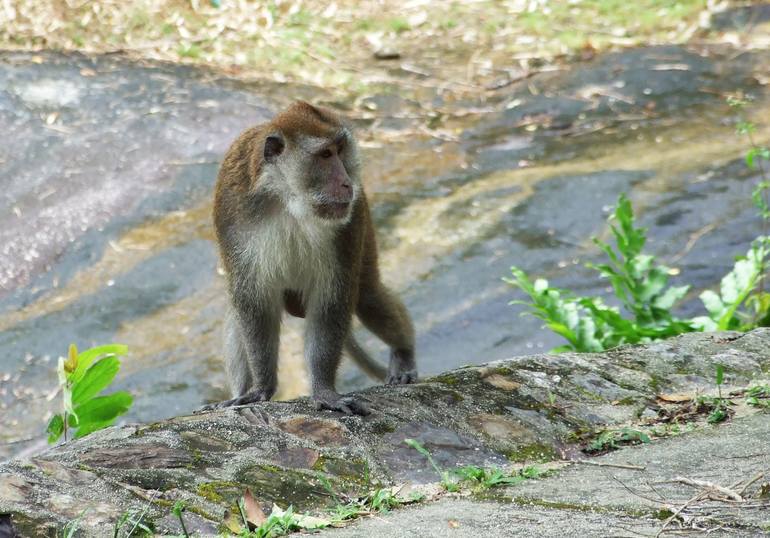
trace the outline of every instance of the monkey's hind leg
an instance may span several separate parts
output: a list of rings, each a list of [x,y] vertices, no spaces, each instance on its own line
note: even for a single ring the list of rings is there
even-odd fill
[[[391,355],[386,380],[386,384],[408,384],[417,381],[417,374],[414,349],[414,329],[408,312],[399,298],[386,287],[380,283],[376,283],[359,296],[357,311],[358,317],[367,328],[391,348]]]

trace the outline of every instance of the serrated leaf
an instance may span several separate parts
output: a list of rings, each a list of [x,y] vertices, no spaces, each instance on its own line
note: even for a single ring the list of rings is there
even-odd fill
[[[646,272],[650,270],[655,259],[655,257],[651,255],[644,254],[640,254],[631,259],[631,264],[636,274],[640,276],[645,274]]]
[[[653,304],[657,308],[669,310],[686,295],[690,288],[690,286],[686,285],[685,286],[673,287],[668,288],[665,292],[656,297]]]
[[[644,281],[641,288],[638,292],[638,297],[641,302],[645,303],[652,300],[656,296],[664,289],[668,281],[668,275],[662,268],[656,267],[649,271],[647,278]]]
[[[718,330],[718,325],[712,318],[704,316],[699,316],[691,319],[690,321],[693,325],[695,327],[701,331],[706,332],[713,332]]]
[[[721,316],[724,310],[724,305],[720,297],[714,292],[710,290],[704,290],[699,296],[710,316],[712,320],[716,322]]]
[[[110,385],[120,369],[120,361],[113,356],[101,359],[88,369],[80,380],[74,383],[72,387],[72,401],[74,405],[84,404]]]
[[[754,265],[751,261],[744,259],[736,262],[732,271],[722,279],[720,288],[722,300],[724,304],[729,305],[735,303],[738,298],[745,289],[752,277]]]
[[[111,344],[109,345],[97,346],[79,353],[77,367],[74,373],[71,377],[73,382],[80,380],[91,365],[99,358],[111,356],[120,356],[125,355],[128,351],[128,347],[120,344]]]
[[[62,435],[64,431],[64,422],[63,418],[61,414],[55,414],[49,422],[46,430],[49,435],[48,438],[48,443],[51,444],[55,443]]]
[[[541,294],[546,291],[549,287],[548,281],[545,279],[539,278],[535,280],[533,288],[534,291]]]

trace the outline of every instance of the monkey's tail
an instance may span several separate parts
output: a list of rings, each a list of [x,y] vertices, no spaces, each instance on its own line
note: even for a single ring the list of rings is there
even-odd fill
[[[344,349],[354,362],[368,375],[379,380],[384,380],[386,376],[387,372],[386,368],[373,359],[359,344],[351,333],[346,340],[344,345]]]

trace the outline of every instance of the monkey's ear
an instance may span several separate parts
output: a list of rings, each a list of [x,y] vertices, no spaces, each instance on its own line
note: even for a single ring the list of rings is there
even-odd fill
[[[284,148],[284,143],[279,135],[270,135],[265,139],[264,152],[264,159],[268,162],[272,162],[277,156],[281,154]]]

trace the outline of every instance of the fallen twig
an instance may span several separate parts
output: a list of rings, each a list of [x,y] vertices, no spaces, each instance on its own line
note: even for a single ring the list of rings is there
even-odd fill
[[[748,487],[757,481],[763,478],[765,473],[761,472],[754,477],[745,484],[737,491],[738,495],[742,496]],[[736,486],[738,485],[734,486],[732,487],[738,487]]]
[[[562,460],[563,463],[573,463],[596,466],[606,467],[610,467],[626,469],[637,470],[646,470],[646,466],[641,466],[629,464],[620,464],[614,463],[600,462],[588,460]]]
[[[720,486],[711,482],[686,478],[687,477],[675,477],[672,481],[692,486],[702,488],[714,490],[735,501],[743,501],[744,499],[737,493],[731,489],[723,486]]]
[[[699,492],[697,495],[691,498],[684,503],[671,514],[664,522],[660,530],[656,533],[655,538],[659,538],[665,531],[672,521],[678,517],[688,506],[702,499],[706,495],[702,492]]]

